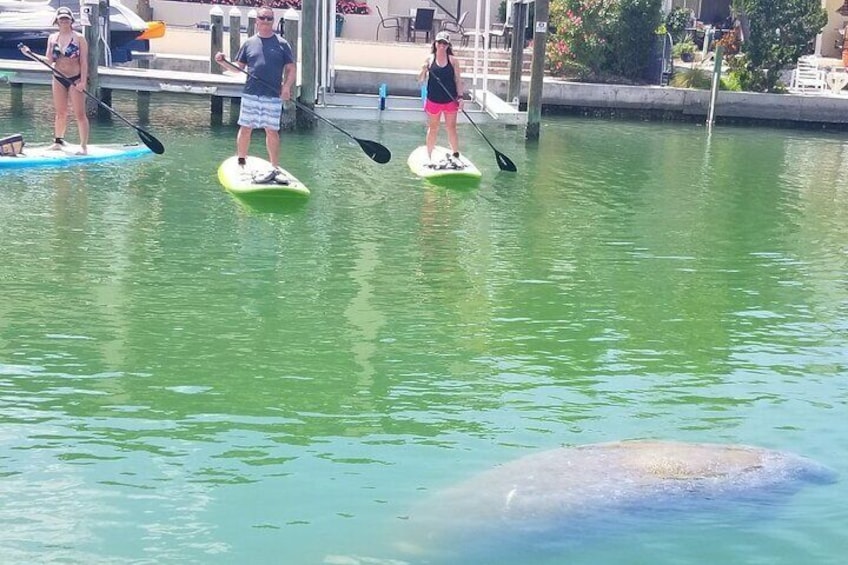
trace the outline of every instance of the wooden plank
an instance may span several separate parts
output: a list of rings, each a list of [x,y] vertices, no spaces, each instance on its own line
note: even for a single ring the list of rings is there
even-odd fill
[[[241,97],[245,77],[226,74],[222,75],[177,71],[115,67],[100,67],[100,87],[118,90],[154,92],[178,92],[207,95],[212,94],[227,97]],[[52,81],[50,70],[36,62],[11,60],[0,60],[0,72],[14,73],[7,80],[13,84],[30,84],[49,85]]]

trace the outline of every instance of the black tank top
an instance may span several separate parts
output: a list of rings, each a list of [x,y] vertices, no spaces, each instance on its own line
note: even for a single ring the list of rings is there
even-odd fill
[[[446,65],[443,67],[438,66],[434,57],[429,69],[427,88],[427,97],[431,102],[442,104],[457,100],[457,88],[454,68],[449,59]],[[441,85],[436,78],[437,77],[441,81]]]

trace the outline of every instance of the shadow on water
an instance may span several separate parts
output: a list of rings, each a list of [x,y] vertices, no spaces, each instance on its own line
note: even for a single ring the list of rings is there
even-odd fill
[[[237,195],[230,194],[231,198],[238,204],[241,209],[251,214],[263,215],[264,214],[280,214],[282,215],[296,213],[301,211],[305,208],[309,198],[301,195],[280,195],[272,198],[263,196]]]
[[[465,192],[473,190],[479,187],[481,183],[479,178],[433,178],[429,179],[424,179],[424,184],[432,188],[447,189]]]

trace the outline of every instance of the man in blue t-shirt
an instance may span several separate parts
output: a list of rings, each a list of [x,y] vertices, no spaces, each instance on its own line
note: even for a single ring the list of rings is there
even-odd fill
[[[296,79],[296,63],[290,46],[287,41],[275,34],[273,29],[274,11],[268,6],[264,5],[257,10],[256,34],[247,39],[241,47],[234,63],[242,69],[246,68],[251,75],[247,77],[241,100],[241,107],[238,122],[240,127],[237,136],[237,156],[240,164],[244,166],[248,151],[253,128],[264,128],[266,135],[266,145],[270,162],[275,170],[279,167],[278,155],[280,143],[279,130],[283,101],[291,100],[291,91]],[[222,66],[227,67],[223,53],[218,53],[215,58]],[[273,89],[270,85],[281,85],[279,89]]]

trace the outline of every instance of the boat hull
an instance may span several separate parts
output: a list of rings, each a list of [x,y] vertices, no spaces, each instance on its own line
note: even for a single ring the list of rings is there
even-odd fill
[[[22,2],[20,7],[11,7],[11,1],[0,2],[0,58],[6,59],[23,60],[27,59],[19,52],[18,45],[22,43],[28,46],[32,51],[42,54],[46,52],[48,37],[56,29],[53,23],[56,7],[67,4],[74,12],[76,20],[73,27],[78,31],[82,31],[76,5],[56,0],[47,5],[39,4],[27,7],[28,2]],[[136,39],[147,29],[147,24],[127,7],[115,2],[110,7],[109,30],[109,44],[112,63],[124,63],[132,60],[132,53],[149,51],[149,41]]]

